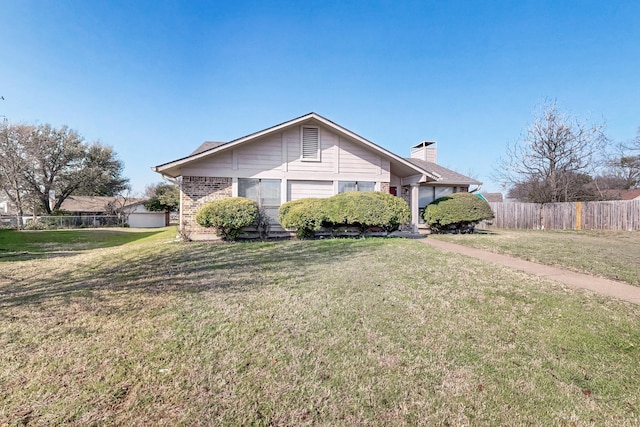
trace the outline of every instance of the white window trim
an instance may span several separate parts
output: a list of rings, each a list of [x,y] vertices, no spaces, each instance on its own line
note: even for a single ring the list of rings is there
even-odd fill
[[[316,126],[301,126],[300,135],[300,160],[304,162],[321,162],[321,141],[320,128]],[[318,145],[316,154],[316,158],[305,158],[303,154],[304,154],[304,129],[316,129],[318,134]]]

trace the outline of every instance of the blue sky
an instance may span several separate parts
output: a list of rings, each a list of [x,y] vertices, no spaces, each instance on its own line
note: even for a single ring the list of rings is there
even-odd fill
[[[187,155],[205,140],[228,141],[313,111],[404,157],[409,155],[410,146],[424,139],[438,141],[438,163],[483,181],[485,191],[502,191],[490,177],[507,144],[518,139],[540,104],[548,99],[557,101],[561,109],[594,122],[606,121],[606,134],[615,141],[632,140],[640,124],[640,2],[634,1],[282,1],[278,2],[216,1],[52,1],[6,0],[0,3],[0,96],[0,113],[14,123],[66,125],[79,131],[88,141],[98,140],[115,148],[136,193],[162,178],[149,168]]]

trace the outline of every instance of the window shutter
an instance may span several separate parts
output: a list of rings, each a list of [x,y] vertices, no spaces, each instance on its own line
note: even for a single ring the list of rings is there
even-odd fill
[[[302,154],[301,158],[307,160],[319,160],[319,150],[320,146],[319,135],[319,128],[315,127],[302,127]]]

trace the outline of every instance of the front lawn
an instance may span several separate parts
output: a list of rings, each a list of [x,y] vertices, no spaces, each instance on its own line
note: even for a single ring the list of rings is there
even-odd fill
[[[640,287],[640,232],[614,231],[595,231],[511,230],[496,229],[498,230],[481,231],[475,234],[458,235],[446,234],[429,236],[429,237],[509,255],[544,264],[562,267],[615,280],[623,281]]]
[[[10,258],[14,259],[19,258],[23,259],[46,256],[55,252],[60,253],[73,253],[98,248],[123,245],[162,234],[171,234],[175,236],[176,231],[174,226],[160,229],[132,229],[114,228],[92,229],[58,230],[37,231],[4,229],[0,229],[0,262]]]
[[[0,425],[312,425],[637,425],[640,421],[640,310],[637,306],[578,291],[518,272],[439,251],[416,241],[397,239],[337,239],[233,244],[177,243],[166,234],[125,244],[82,251],[60,258],[55,251],[49,257],[0,262]]]

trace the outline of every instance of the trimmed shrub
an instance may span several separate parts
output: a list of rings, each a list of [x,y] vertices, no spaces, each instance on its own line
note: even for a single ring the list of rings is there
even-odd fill
[[[433,232],[440,233],[449,232],[460,233],[473,233],[476,224],[483,220],[492,219],[494,215],[492,210],[488,203],[471,193],[462,192],[448,195],[437,199],[427,206],[422,216]]]
[[[403,224],[410,222],[411,218],[411,215],[409,206],[405,200],[387,193],[377,192],[372,192],[373,197],[376,201],[375,205],[379,212],[380,225],[377,225],[389,232],[396,231]]]
[[[328,226],[333,228],[354,226],[359,228],[361,233],[372,227],[379,227],[386,231],[394,231],[402,224],[410,221],[410,212],[407,203],[401,199],[389,194],[378,192],[347,192],[323,199],[308,198],[285,203],[281,207],[279,213],[279,220],[283,227],[290,229],[296,229],[296,235],[300,238],[310,238],[323,226]]]
[[[226,240],[235,240],[239,235],[243,228],[254,224],[258,218],[259,213],[257,202],[243,197],[231,197],[206,203],[198,212],[195,219],[198,224],[204,227],[213,227],[220,236]]]
[[[316,230],[317,232],[327,220],[326,207],[326,199],[306,198],[284,203],[279,210],[279,221],[282,226],[287,229],[295,229],[297,238],[313,238]]]
[[[327,199],[327,205],[328,222],[334,225],[354,225],[359,227],[362,232],[371,227],[379,227],[387,231],[395,231],[402,224],[410,221],[410,211],[407,203],[403,200],[390,194],[379,192],[347,192],[339,194]]]

